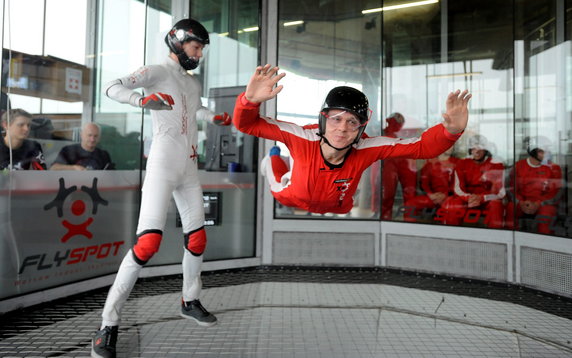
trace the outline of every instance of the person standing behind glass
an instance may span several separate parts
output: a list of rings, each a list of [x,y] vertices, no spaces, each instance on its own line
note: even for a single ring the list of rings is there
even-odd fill
[[[104,170],[115,169],[114,163],[112,163],[110,156],[108,152],[97,147],[100,140],[100,135],[101,131],[99,125],[90,122],[83,125],[80,136],[82,141],[78,144],[74,144],[63,147],[60,151],[56,159],[49,170]]]
[[[412,199],[416,193],[416,183],[417,179],[416,166],[416,161],[413,159],[399,158],[387,158],[383,160],[383,167],[381,170],[381,180],[380,173],[381,162],[375,162],[371,167],[372,201],[372,209],[375,213],[379,212],[380,192],[381,190],[381,209],[382,219],[387,220],[393,219],[393,208],[398,184],[402,185],[401,186],[404,203]],[[394,112],[386,119],[387,125],[383,131],[383,136],[394,138],[398,138],[397,133],[403,128],[405,120],[404,116],[398,112]]]
[[[41,146],[38,142],[27,139],[30,132],[32,117],[29,113],[22,109],[12,109],[4,113],[1,118],[1,125],[4,132],[4,136],[0,142],[0,169],[4,170],[8,169],[13,170],[45,170],[46,166],[43,151]]]

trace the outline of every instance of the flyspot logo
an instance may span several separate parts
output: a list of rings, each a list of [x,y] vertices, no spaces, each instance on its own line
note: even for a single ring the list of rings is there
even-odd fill
[[[73,186],[66,188],[64,178],[59,178],[59,190],[54,200],[44,206],[44,210],[49,210],[55,207],[59,218],[64,217],[64,203],[69,196],[78,191],[77,186]],[[68,231],[60,240],[63,244],[71,238],[75,236],[84,236],[91,240],[93,234],[88,230],[88,226],[94,221],[93,217],[89,217],[83,222],[74,224],[67,220],[62,220],[62,224]],[[92,187],[82,186],[80,190],[81,192],[85,192],[91,200],[91,214],[96,216],[99,204],[107,206],[108,202],[101,197],[97,188],[97,178],[93,178]],[[78,199],[73,201],[70,209],[72,215],[78,217],[82,216],[86,210],[86,202],[80,199]]]
[[[57,215],[61,220],[61,224],[66,230],[65,234],[58,240],[62,243],[66,243],[71,239],[82,238],[92,239],[93,235],[89,227],[94,221],[99,205],[107,206],[109,202],[101,196],[97,187],[98,178],[94,178],[91,187],[83,186],[79,189],[75,186],[66,187],[64,178],[59,178],[59,189],[54,199],[42,208],[47,211],[55,208]],[[52,254],[42,253],[27,256],[23,259],[19,271],[20,275],[28,268],[34,268],[39,271],[46,270],[67,265],[72,265],[87,261],[88,259],[95,260],[103,259],[109,256],[117,256],[124,241],[117,241],[110,243],[106,243],[68,249],[59,250]],[[88,200],[81,199],[87,197],[81,193],[87,194]]]

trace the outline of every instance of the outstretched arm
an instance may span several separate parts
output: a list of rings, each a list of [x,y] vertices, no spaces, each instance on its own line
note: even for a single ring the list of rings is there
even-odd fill
[[[247,86],[245,96],[247,100],[253,103],[259,103],[264,102],[273,98],[281,91],[283,87],[282,85],[276,86],[277,82],[285,76],[285,73],[277,74],[279,67],[271,67],[268,63],[264,66],[258,66],[256,69]]]
[[[457,134],[463,132],[467,125],[468,121],[468,102],[472,96],[467,90],[462,91],[458,90],[449,94],[446,101],[446,111],[443,115],[444,121],[443,126],[452,134]]]

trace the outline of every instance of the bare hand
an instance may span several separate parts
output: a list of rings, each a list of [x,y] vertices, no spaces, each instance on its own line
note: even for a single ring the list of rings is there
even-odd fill
[[[264,102],[273,98],[282,90],[283,86],[276,86],[277,82],[285,76],[285,73],[277,74],[279,67],[271,67],[268,63],[264,67],[260,66],[257,67],[247,86],[245,96],[248,101],[255,103],[259,103]]]
[[[462,91],[458,90],[449,94],[446,101],[446,112],[442,115],[444,119],[444,126],[450,133],[454,134],[461,133],[466,128],[468,121],[468,102],[472,96],[467,90]]]
[[[445,193],[440,192],[436,192],[436,193],[429,194],[429,198],[431,199],[433,203],[437,205],[441,205],[442,203],[446,198],[447,197]]]
[[[470,196],[469,194],[468,204],[468,208],[477,207],[481,205],[482,197],[481,195],[476,194],[472,194]]]
[[[538,209],[539,205],[540,207],[539,203],[531,201],[525,200],[527,201],[522,201],[519,203],[522,211],[526,214],[532,215],[530,214],[535,214]]]

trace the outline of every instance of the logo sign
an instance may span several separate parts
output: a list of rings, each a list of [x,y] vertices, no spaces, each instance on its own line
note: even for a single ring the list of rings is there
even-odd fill
[[[62,218],[64,214],[64,203],[67,197],[78,191],[77,186],[72,186],[66,189],[64,178],[59,178],[59,190],[54,200],[44,206],[44,210],[49,210],[55,207],[59,218]],[[59,240],[63,243],[76,236],[84,236],[91,240],[93,234],[88,230],[88,226],[93,222],[94,218],[90,217],[83,222],[78,224],[72,224],[67,220],[63,220],[62,225],[69,231]],[[97,214],[98,206],[101,204],[107,206],[108,202],[100,196],[99,192],[97,189],[97,178],[93,178],[93,183],[91,188],[84,186],[81,187],[80,191],[87,193],[92,202],[92,209],[91,214],[93,215]],[[80,199],[73,201],[71,208],[71,214],[77,217],[82,216],[86,210],[86,205],[84,201]]]
[[[74,185],[66,188],[65,178],[60,178],[58,191],[54,199],[42,207],[46,212],[54,209],[57,215],[61,220],[61,225],[67,230],[59,240],[63,245],[71,241],[93,239],[93,234],[90,230],[90,225],[94,222],[94,218],[98,211],[100,205],[108,206],[108,201],[101,196],[97,187],[98,179],[94,177],[91,187],[85,186],[78,187]],[[50,273],[54,268],[65,267],[64,265],[73,265],[91,260],[99,260],[111,256],[117,256],[125,241],[114,241],[116,242],[96,243],[86,246],[71,248],[67,247],[50,253],[46,252],[27,256],[22,261],[19,271],[21,275],[25,270],[35,268],[36,271]],[[16,285],[27,284],[29,280],[19,280]],[[64,205],[66,201],[72,199],[71,205]],[[85,197],[89,200],[85,200],[76,197]],[[56,276],[62,273],[52,272]],[[76,269],[69,272],[80,272]],[[80,192],[87,195],[78,195]],[[46,279],[50,276],[42,276]]]

